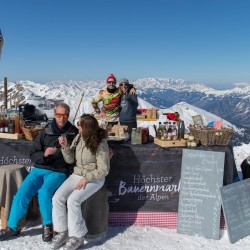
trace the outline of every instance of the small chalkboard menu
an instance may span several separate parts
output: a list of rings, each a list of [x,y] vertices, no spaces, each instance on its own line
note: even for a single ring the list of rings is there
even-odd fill
[[[227,225],[227,229],[229,237],[230,243],[234,243],[250,234],[250,179],[246,179],[226,186],[221,187],[221,195],[224,214]]]
[[[221,204],[220,188],[222,185],[224,168],[225,152],[204,151],[200,150],[183,149],[180,190],[179,199],[178,215],[177,232],[179,233],[191,235],[197,235],[212,239],[219,239]]]

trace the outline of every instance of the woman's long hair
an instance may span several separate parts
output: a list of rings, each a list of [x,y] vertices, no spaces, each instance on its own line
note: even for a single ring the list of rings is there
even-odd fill
[[[97,150],[97,149],[99,145],[103,139],[107,138],[107,133],[105,129],[100,128],[98,122],[95,117],[89,114],[83,114],[79,119],[78,123],[79,122],[82,129],[81,135],[82,137],[85,141],[86,147],[90,150],[92,154],[96,154]]]

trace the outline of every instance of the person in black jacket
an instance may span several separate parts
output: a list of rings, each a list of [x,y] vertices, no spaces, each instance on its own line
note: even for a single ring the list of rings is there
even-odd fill
[[[242,162],[240,168],[241,166],[243,180],[249,178],[250,178],[250,156],[249,156]]]
[[[119,86],[122,91],[121,104],[121,110],[119,116],[119,120],[121,125],[127,125],[129,134],[131,135],[132,131],[132,128],[137,128],[136,113],[137,113],[138,101],[137,96],[136,94],[132,95],[129,92],[129,88],[128,90],[129,84],[129,80],[125,78],[122,78],[119,82]]]
[[[0,231],[0,241],[5,240],[11,237],[19,234],[21,230],[17,226],[19,221],[27,212],[29,203],[34,195],[38,194],[39,206],[43,222],[43,241],[51,241],[53,236],[52,215],[52,198],[55,192],[66,179],[69,166],[69,164],[65,162],[61,151],[61,147],[59,144],[58,137],[62,135],[67,137],[67,140],[71,143],[76,135],[78,134],[78,129],[69,122],[68,120],[70,109],[68,105],[64,103],[60,103],[55,106],[54,113],[54,120],[42,130],[34,141],[30,156],[31,159],[34,163],[34,167],[22,184],[14,197],[7,225],[9,226],[4,230]]]

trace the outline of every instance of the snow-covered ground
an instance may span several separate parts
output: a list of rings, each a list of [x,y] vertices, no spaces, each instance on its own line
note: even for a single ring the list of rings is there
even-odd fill
[[[178,234],[176,229],[172,229],[151,227],[129,226],[127,227],[110,227],[105,238],[86,243],[81,249],[110,250],[153,250],[151,249],[160,250],[195,250],[199,249],[210,250],[224,250],[233,249],[237,250],[250,249],[250,236],[244,238],[233,244],[231,244],[228,237],[227,230],[220,230],[220,240],[214,240],[208,239],[201,237]],[[30,221],[22,232],[20,236],[7,241],[0,242],[0,250],[23,250],[50,249],[50,245],[48,243],[44,243],[41,238],[42,228],[39,221]],[[250,144],[239,146],[234,148],[234,155],[238,171],[240,172],[240,164],[246,157],[250,155]]]
[[[110,227],[105,238],[99,241],[95,241],[89,242],[79,249],[111,250],[195,250],[199,249],[208,250],[227,250],[231,249],[239,250],[250,249],[250,236],[247,237],[233,244],[230,243],[226,230],[220,230],[220,240],[212,240],[201,237],[178,234],[175,229],[171,229],[151,227],[129,226],[131,227]],[[44,243],[41,238],[41,226],[32,226],[23,231],[21,236],[12,239],[8,241],[0,242],[0,250],[28,250],[32,249],[37,250],[45,249],[50,249],[50,245],[48,243]]]

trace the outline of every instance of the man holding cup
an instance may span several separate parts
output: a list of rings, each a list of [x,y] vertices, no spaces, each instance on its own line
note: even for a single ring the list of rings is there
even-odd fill
[[[18,222],[27,212],[29,203],[34,195],[38,194],[38,201],[43,223],[43,232],[42,239],[46,242],[51,241],[53,236],[52,215],[52,198],[55,192],[65,180],[67,177],[70,165],[64,161],[58,139],[62,135],[66,136],[68,141],[72,142],[74,138],[78,133],[78,129],[69,122],[68,120],[70,109],[68,105],[64,103],[60,103],[55,106],[54,113],[54,120],[42,130],[34,141],[30,156],[31,159],[34,163],[34,167],[21,185],[13,199],[12,205],[6,229],[0,231],[0,241],[5,240],[20,233],[20,228],[18,228]]]

